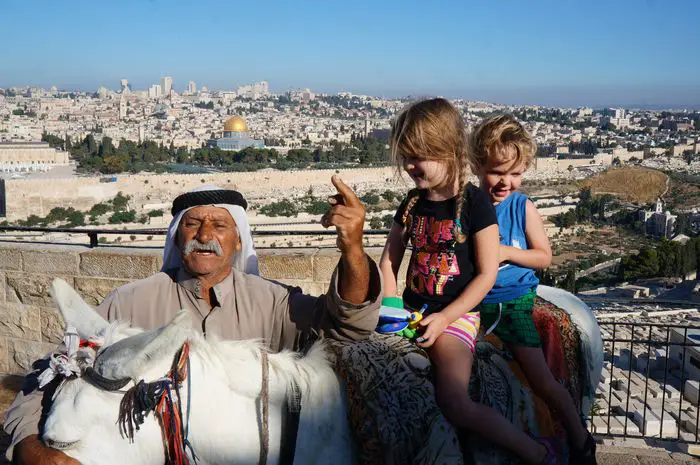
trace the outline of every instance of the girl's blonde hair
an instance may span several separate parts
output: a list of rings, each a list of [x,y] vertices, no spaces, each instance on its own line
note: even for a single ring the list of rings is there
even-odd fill
[[[466,133],[464,123],[458,111],[453,105],[443,98],[436,98],[414,102],[403,110],[392,123],[391,140],[391,153],[398,170],[402,171],[404,158],[408,157],[426,160],[435,160],[445,163],[447,176],[442,185],[452,185],[457,181],[460,194],[464,192],[466,183],[467,151]],[[409,193],[406,209],[403,214],[404,224],[404,242],[407,243],[411,228],[411,211],[418,199],[418,189],[413,189]],[[462,229],[461,218],[463,202],[462,195],[458,195],[456,202],[454,237],[461,244],[467,238]]]
[[[469,160],[473,173],[477,175],[488,162],[489,157],[497,157],[506,161],[514,160],[518,164],[522,163],[527,170],[535,159],[537,147],[529,133],[525,129],[513,116],[506,114],[499,114],[485,119],[475,127],[469,138]]]

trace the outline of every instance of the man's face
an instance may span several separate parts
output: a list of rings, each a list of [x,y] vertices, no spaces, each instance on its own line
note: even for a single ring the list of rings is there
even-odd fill
[[[183,216],[178,227],[178,243],[183,264],[186,270],[194,276],[214,276],[222,279],[227,276],[231,269],[233,253],[239,251],[241,247],[240,239],[235,222],[227,209],[211,206],[203,206],[190,209]]]

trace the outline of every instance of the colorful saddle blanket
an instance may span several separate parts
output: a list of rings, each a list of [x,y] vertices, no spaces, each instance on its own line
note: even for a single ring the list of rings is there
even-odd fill
[[[433,386],[430,380],[430,364],[423,351],[405,338],[388,335],[373,334],[368,340],[355,343],[327,341],[338,373],[347,385],[350,421],[358,446],[358,457],[361,464],[460,464],[464,463],[493,464],[521,463],[517,457],[481,438],[459,433],[446,422],[435,401]],[[493,407],[525,431],[533,435],[552,437],[560,442],[563,453],[563,463],[568,462],[564,430],[551,414],[546,404],[532,394],[514,358],[496,336],[491,334],[478,342],[469,390],[473,399]],[[585,354],[590,354],[588,337],[582,337],[567,312],[537,297],[534,321],[542,340],[546,360],[557,380],[569,390],[580,413],[581,405],[588,405],[590,364]]]

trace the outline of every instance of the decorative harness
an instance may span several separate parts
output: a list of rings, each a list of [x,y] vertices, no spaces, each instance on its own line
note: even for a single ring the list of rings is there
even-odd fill
[[[189,465],[190,461],[187,452],[188,448],[195,464],[199,462],[191,444],[188,439],[191,401],[191,379],[188,375],[190,366],[189,353],[189,343],[185,342],[181,348],[175,354],[171,368],[166,376],[158,380],[148,383],[141,380],[125,393],[120,404],[118,419],[120,434],[133,442],[134,435],[150,412],[154,411],[159,420],[165,445],[166,457],[166,465]],[[180,386],[187,380],[188,399],[186,420],[183,419]]]
[[[148,384],[142,380],[126,391],[121,391],[133,379],[125,378],[115,380],[107,378],[98,373],[92,366],[98,357],[88,357],[86,362],[76,361],[77,347],[91,349],[96,353],[102,344],[94,340],[82,340],[77,344],[77,333],[67,332],[65,339],[67,351],[52,355],[50,367],[40,374],[49,381],[59,375],[67,379],[80,376],[94,386],[105,391],[125,393],[120,405],[117,423],[122,436],[133,442],[135,433],[139,429],[152,410],[158,418],[164,442],[167,465],[190,465],[190,459],[187,453],[188,449],[195,465],[199,462],[193,447],[188,439],[191,408],[191,387],[189,347],[188,341],[175,353],[170,371],[165,376]],[[292,385],[293,397],[287,400],[286,434],[282,439],[279,464],[284,465],[293,464],[299,423],[300,405],[299,390],[297,386]],[[269,362],[267,350],[261,350],[262,380],[260,396],[261,402],[261,446],[259,460],[260,465],[266,465],[269,453]],[[187,384],[187,416],[183,417],[180,389],[185,380]]]

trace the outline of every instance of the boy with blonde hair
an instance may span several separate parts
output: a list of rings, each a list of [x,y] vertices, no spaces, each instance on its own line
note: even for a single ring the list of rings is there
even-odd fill
[[[534,393],[554,408],[567,431],[571,447],[570,464],[595,464],[595,442],[579,419],[574,403],[565,387],[556,381],[545,360],[539,336],[533,321],[532,314],[538,281],[533,269],[544,269],[550,265],[552,253],[542,220],[534,204],[524,195],[518,192],[524,172],[533,164],[537,147],[522,125],[510,115],[497,115],[485,119],[474,129],[469,142],[470,157],[473,172],[479,177],[481,189],[488,195],[496,210],[500,236],[499,257],[500,265],[495,284],[483,300],[480,309],[482,327],[494,332],[506,344],[517,360]],[[541,442],[549,449],[553,446],[544,438]]]

